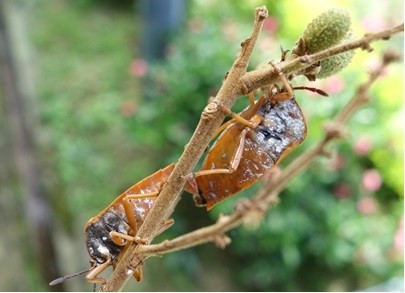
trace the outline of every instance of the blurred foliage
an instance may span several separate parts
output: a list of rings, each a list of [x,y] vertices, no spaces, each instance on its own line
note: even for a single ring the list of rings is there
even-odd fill
[[[400,1],[313,1],[308,10],[308,1],[194,1],[190,6],[187,22],[167,49],[167,61],[145,64],[137,53],[138,18],[134,18],[131,2],[126,8],[110,9],[110,0],[99,5],[93,1],[50,1],[36,0],[32,6],[32,37],[38,56],[38,84],[42,122],[46,130],[41,137],[46,155],[48,185],[53,191],[56,212],[62,225],[71,229],[76,254],[69,257],[78,260],[65,268],[66,272],[75,271],[87,265],[85,248],[81,241],[83,223],[110,203],[115,196],[139,180],[178,158],[189,139],[210,96],[215,95],[239,50],[240,43],[250,32],[254,7],[265,4],[269,8],[270,16],[253,54],[251,70],[263,61],[280,58],[280,44],[285,49],[291,49],[308,22],[318,14],[333,7],[342,7],[350,12],[355,33],[359,36],[372,29],[369,22],[382,24],[377,30],[400,23],[403,17]],[[333,143],[330,147],[334,154],[331,159],[319,158],[312,167],[293,181],[281,195],[281,203],[270,211],[258,230],[237,229],[231,232],[232,243],[224,252],[208,245],[179,252],[147,262],[145,280],[142,284],[129,284],[128,290],[202,290],[285,291],[350,290],[361,289],[403,274],[403,255],[395,240],[403,216],[403,64],[395,64],[373,87],[370,93],[373,102],[355,115],[348,125],[350,139]],[[396,36],[387,42],[379,42],[372,53],[358,52],[343,73],[320,82],[309,82],[304,79],[293,80],[298,85],[315,86],[329,92],[330,98],[317,97],[307,92],[297,92],[296,96],[307,118],[309,133],[305,143],[284,160],[282,167],[319,140],[322,134],[322,125],[337,113],[353,94],[357,85],[367,79],[366,67],[377,63],[383,50],[392,47],[403,50],[401,37]],[[190,196],[185,193],[174,214],[176,224],[158,239],[170,238],[215,221],[220,213],[230,212],[238,199],[251,195],[258,189],[257,185],[227,200],[209,213],[194,207]],[[247,105],[247,99],[241,97],[234,109],[236,113]],[[153,280],[159,272],[159,283]],[[60,252],[62,256],[66,242]]]

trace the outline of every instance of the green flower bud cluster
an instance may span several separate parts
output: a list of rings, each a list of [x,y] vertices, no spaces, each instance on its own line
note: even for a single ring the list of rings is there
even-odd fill
[[[292,51],[293,56],[301,56],[307,54],[313,54],[331,47],[332,46],[350,41],[354,38],[354,34],[350,28],[351,24],[351,20],[347,11],[342,9],[332,9],[321,14],[310,22]],[[308,70],[303,72],[309,79],[324,78],[335,74],[341,70],[349,64],[354,54],[354,51],[349,51],[321,61],[319,65],[314,67],[310,67]]]
[[[320,62],[321,68],[320,72],[317,74],[317,78],[319,78],[319,79],[328,77],[334,75],[339,72],[348,65],[351,61],[353,56],[354,56],[355,52],[356,51],[352,50],[341,54],[333,56]],[[355,36],[352,30],[349,30],[349,31],[339,44],[344,43],[349,41],[354,40]]]

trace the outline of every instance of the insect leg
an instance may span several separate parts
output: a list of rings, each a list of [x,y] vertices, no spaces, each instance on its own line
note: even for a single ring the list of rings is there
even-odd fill
[[[159,191],[155,191],[157,192],[153,192],[141,194],[129,194],[124,197],[123,202],[124,209],[129,223],[134,232],[135,235],[138,229],[138,228],[133,210],[133,206],[131,204],[131,200],[155,197],[159,195]]]
[[[211,139],[212,140],[216,137],[226,128],[230,125],[230,124],[235,122],[234,119],[232,119],[224,123],[218,128],[214,134]]]
[[[141,244],[147,244],[147,241],[142,239],[138,237],[130,236],[130,235],[114,231],[110,231],[109,235],[112,241],[116,244],[120,246],[122,246],[126,245],[127,241],[129,241]]]
[[[98,277],[97,276],[105,270],[111,263],[111,255],[108,255],[107,261],[97,266],[96,264],[86,276],[86,280],[91,283],[98,284],[103,284],[106,282],[104,278]]]
[[[218,136],[221,132],[231,124],[237,121],[244,125],[248,127],[253,128],[257,127],[260,121],[256,122],[256,121],[252,123],[253,122],[249,121],[238,114],[234,113],[221,105],[219,105],[219,108],[223,111],[229,116],[233,118],[232,119],[222,124],[216,131],[213,136],[211,140]],[[254,113],[256,113],[258,108],[263,104],[266,98],[264,95],[259,98],[257,102],[255,99],[253,92],[251,92],[247,95],[249,99],[249,105],[248,110],[251,114],[252,113],[249,117],[254,116]]]
[[[285,101],[291,99],[293,96],[293,90],[286,77],[279,67],[277,66],[273,60],[268,63],[274,68],[275,72],[279,75],[280,80],[283,84],[285,89],[287,92],[284,92],[278,93],[274,96],[272,98],[273,101]]]
[[[133,235],[137,235],[136,234],[139,228],[134,215],[133,208],[131,204],[131,200],[155,197],[159,195],[159,192],[150,192],[152,193],[138,194],[131,194],[126,196],[123,200],[123,204],[126,215],[130,226],[131,226]],[[123,246],[129,241],[141,244],[147,244],[147,239],[142,239],[136,236],[133,236],[115,231],[111,231],[109,234],[113,242],[118,245]],[[170,227],[174,222],[171,218],[163,222],[161,230],[158,232],[160,233]]]
[[[151,193],[137,194],[131,194],[127,195],[123,198],[122,202],[125,212],[129,224],[132,229],[132,233],[130,234],[136,235],[139,227],[136,221],[131,202],[131,200],[136,199],[140,199],[154,197],[158,196],[159,192],[149,192]],[[138,237],[125,234],[114,231],[111,231],[109,234],[114,243],[118,245],[122,246],[126,244],[126,240],[131,241],[136,243],[147,244],[147,240]]]
[[[130,236],[130,235],[114,231],[110,231],[109,235],[114,243],[120,246],[124,246],[127,242],[123,240],[126,240],[141,244],[147,244],[147,241],[135,236]],[[157,234],[159,234],[163,232],[169,228],[174,224],[174,220],[172,219],[166,219],[162,224]]]
[[[239,142],[238,146],[230,162],[230,166],[228,169],[224,168],[215,169],[203,170],[198,171],[194,173],[193,174],[193,178],[195,178],[201,176],[216,174],[228,174],[232,173],[238,168],[242,155],[244,148],[245,140],[247,132],[249,129],[248,128],[244,128],[241,133],[240,135]]]
[[[137,282],[141,282],[143,279],[143,269],[141,265],[139,265],[135,270],[134,274],[133,275],[133,276]]]
[[[235,113],[231,111],[222,105],[218,104],[219,108],[229,116],[233,118],[233,120],[235,120],[240,123],[248,127],[252,128],[256,128],[257,126],[256,124],[250,121]]]
[[[138,227],[133,210],[133,206],[131,204],[131,199],[139,199],[153,197],[158,195],[158,192],[151,192],[153,193],[137,194],[132,194],[128,195],[123,198],[122,203],[129,224],[132,229],[131,234],[136,235],[137,231],[138,231]],[[110,231],[109,235],[112,241],[116,244],[120,246],[124,246],[129,241],[137,243],[146,244],[147,242],[146,240],[135,236],[133,236],[115,231]]]
[[[253,92],[249,92],[251,93],[247,93],[249,94],[247,95],[249,99],[249,106],[250,108],[254,106],[255,102],[255,98]]]
[[[172,219],[168,219],[166,220],[162,223],[162,224],[161,228],[158,230],[158,234],[162,233],[169,228],[174,224],[174,220]]]

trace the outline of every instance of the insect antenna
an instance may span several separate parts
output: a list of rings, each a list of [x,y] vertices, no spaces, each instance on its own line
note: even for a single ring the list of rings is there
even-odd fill
[[[61,277],[58,278],[49,283],[49,286],[53,286],[63,282],[66,280],[73,278],[86,273],[90,271],[93,268],[89,268],[82,271],[71,274]]]
[[[294,90],[298,89],[301,90],[308,90],[316,93],[320,95],[328,97],[329,95],[324,91],[317,88],[312,87],[300,86],[298,87],[293,87]]]

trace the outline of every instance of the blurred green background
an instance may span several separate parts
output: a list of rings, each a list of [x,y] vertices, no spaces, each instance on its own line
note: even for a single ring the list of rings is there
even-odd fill
[[[148,18],[144,4],[138,1],[86,0],[2,1],[2,34],[7,29],[18,77],[15,81],[22,90],[26,105],[17,116],[8,87],[12,79],[7,79],[7,59],[2,58],[1,102],[0,187],[1,222],[5,224],[0,241],[1,270],[0,289],[5,291],[92,290],[83,276],[66,282],[61,287],[51,288],[46,284],[56,277],[88,268],[88,256],[83,240],[83,228],[86,221],[100,211],[129,186],[179,158],[195,127],[209,96],[216,94],[240,47],[240,42],[250,34],[255,6],[266,5],[270,13],[252,57],[251,70],[262,62],[280,58],[280,45],[290,50],[311,19],[327,9],[338,7],[347,9],[352,17],[352,26],[357,36],[395,26],[403,22],[403,2],[398,0],[270,1],[174,1],[175,28],[166,35],[168,43],[155,52],[148,45],[146,26],[161,25],[160,17]],[[223,251],[210,244],[150,259],[146,263],[143,283],[129,282],[125,291],[334,291],[361,290],[389,281],[403,289],[403,133],[403,66],[401,62],[389,67],[385,75],[375,83],[370,92],[371,103],[359,111],[348,125],[350,138],[330,144],[334,154],[331,159],[320,158],[304,173],[291,182],[281,196],[281,203],[269,212],[258,230],[236,229],[229,233],[233,243]],[[356,86],[367,79],[368,70],[377,65],[383,52],[389,47],[403,52],[403,35],[396,35],[388,41],[373,43],[374,52],[357,51],[352,63],[339,75],[315,82],[299,79],[293,80],[296,85],[316,86],[329,93],[330,99],[299,91],[296,96],[307,118],[309,131],[305,143],[282,162],[283,167],[319,140],[322,135],[322,127],[354,94]],[[222,203],[209,212],[194,206],[190,195],[185,192],[174,213],[175,225],[155,240],[169,239],[214,222],[220,213],[229,213],[238,199],[252,195],[261,183]],[[247,99],[240,98],[234,109],[238,111],[247,106]],[[22,126],[17,117],[25,118],[26,126],[20,134],[14,127]]]

